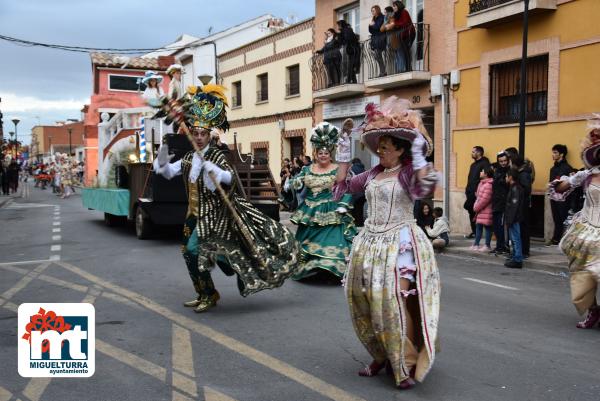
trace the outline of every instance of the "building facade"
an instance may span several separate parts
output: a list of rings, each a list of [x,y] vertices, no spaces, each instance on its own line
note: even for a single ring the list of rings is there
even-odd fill
[[[536,174],[533,189],[531,229],[534,236],[541,237],[552,230],[552,220],[544,194],[552,164],[551,149],[554,144],[566,144],[569,150],[568,161],[574,167],[581,168],[579,143],[585,132],[586,120],[592,113],[600,110],[600,76],[592,67],[600,58],[600,25],[592,21],[590,16],[600,15],[600,2],[595,0],[531,0],[530,4],[526,90],[527,103],[525,141],[525,156],[534,163]],[[452,151],[453,159],[451,209],[452,225],[455,232],[468,230],[468,219],[462,208],[472,146],[482,145],[491,161],[495,161],[497,152],[511,146],[518,147],[520,61],[522,56],[523,1],[455,0],[453,6],[454,26],[456,30],[456,66],[460,71],[461,81],[451,100]]]
[[[357,127],[364,119],[364,108],[369,103],[380,104],[392,95],[409,100],[412,108],[421,110],[427,130],[434,143],[434,153],[431,159],[438,170],[443,170],[443,157],[441,144],[442,110],[440,102],[430,96],[430,80],[433,75],[449,73],[451,67],[453,31],[451,24],[452,2],[440,0],[406,0],[406,8],[412,19],[414,34],[411,40],[403,41],[398,31],[388,34],[382,39],[373,38],[368,30],[372,18],[371,9],[378,5],[382,10],[392,2],[383,3],[373,0],[352,1],[346,0],[316,0],[314,47],[316,51],[311,60],[311,69],[313,80],[314,109],[316,122],[326,120],[340,127],[345,118],[353,118]],[[361,50],[359,71],[355,74],[349,73],[351,58],[342,48],[341,68],[335,70],[326,58],[326,52],[319,51],[324,47],[325,32],[330,28],[338,30],[336,23],[340,20],[345,20],[359,37]],[[354,154],[361,159],[366,166],[371,167],[377,163],[377,158],[359,145],[359,137],[354,137],[353,142]],[[443,188],[439,187],[432,201],[441,202]]]
[[[239,151],[243,154],[252,154],[255,163],[268,163],[278,182],[283,159],[312,153],[307,138],[313,125],[312,100],[312,84],[309,64],[313,53],[313,21],[312,17],[219,56],[219,75],[223,84],[228,90],[230,110],[228,115],[231,126],[229,132],[222,138],[231,146],[236,137]]]
[[[69,144],[71,148],[71,154],[75,154],[76,149],[84,144],[84,124],[81,120],[74,122],[58,123],[54,125],[40,125],[32,127],[32,139],[31,137],[32,151],[30,157],[41,161],[50,156],[60,148],[61,153],[65,149],[65,153],[69,153]]]

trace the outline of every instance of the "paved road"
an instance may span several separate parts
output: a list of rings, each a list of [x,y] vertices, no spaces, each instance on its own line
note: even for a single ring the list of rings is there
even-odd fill
[[[373,400],[599,400],[600,329],[583,331],[573,328],[578,318],[569,300],[567,279],[537,271],[510,271],[494,265],[449,256],[439,258],[443,284],[441,327],[441,351],[426,382],[406,393],[394,389],[390,377],[360,378],[355,372],[370,359],[354,335],[341,287],[327,282],[287,283],[281,288],[242,298],[237,292],[234,280],[216,272],[213,277],[223,297],[217,308],[199,316],[180,304],[194,295],[178,249],[179,233],[170,231],[151,241],[138,241],[129,227],[109,228],[103,225],[101,213],[83,209],[78,196],[62,201],[48,192],[32,188],[28,197],[8,202],[0,211],[3,232],[0,249],[0,400],[241,400]],[[97,310],[96,374],[90,379],[25,379],[17,374],[16,307],[22,302],[92,302]]]

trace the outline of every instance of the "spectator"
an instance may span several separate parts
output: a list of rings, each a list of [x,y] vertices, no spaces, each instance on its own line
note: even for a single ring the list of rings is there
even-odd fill
[[[533,163],[529,160],[522,157],[516,148],[512,147],[506,149],[506,153],[509,155],[510,165],[518,170],[519,174],[519,182],[524,192],[523,210],[523,214],[520,226],[521,242],[521,247],[523,258],[527,259],[529,257],[530,249],[530,216],[532,187],[535,177],[535,169]]]
[[[395,73],[401,73],[411,70],[410,49],[416,36],[416,32],[410,15],[401,1],[395,1],[392,3],[393,15],[393,19],[388,21],[383,30],[388,31],[388,41],[395,54]]]
[[[466,189],[465,188],[466,200],[463,207],[469,212],[469,219],[471,226],[471,233],[466,238],[472,239],[475,235],[475,212],[472,210],[476,200],[476,191],[479,184],[481,171],[489,167],[491,162],[484,155],[484,148],[480,146],[475,146],[472,150],[471,156],[474,161],[471,165],[469,171]]]
[[[293,160],[291,171],[291,176],[293,177],[299,173],[304,165],[303,161],[299,158],[301,157],[294,157]]]
[[[497,157],[497,161],[494,166],[494,174],[492,188],[492,201],[493,223],[494,232],[496,239],[496,245],[494,252],[498,254],[508,253],[507,241],[507,236],[505,235],[504,214],[506,206],[506,200],[508,192],[508,185],[506,182],[506,177],[509,167],[508,155],[503,151],[498,153]]]
[[[163,79],[161,75],[157,74],[153,71],[146,71],[145,75],[141,82],[147,86],[142,95],[142,98],[148,103],[160,98],[160,97],[164,96],[164,92],[162,88],[159,84]]]
[[[432,228],[433,226],[434,220],[430,205],[426,202],[421,202],[421,204],[417,216],[417,224],[425,233],[427,228]]]
[[[563,233],[563,225],[568,216],[570,205],[571,207],[571,198],[568,198],[568,200],[564,202],[559,202],[551,199],[550,201],[552,216],[554,224],[554,228],[553,235],[550,241],[547,242],[546,246],[558,245]],[[552,157],[554,164],[550,170],[549,183],[564,176],[570,176],[574,171],[567,161],[566,158],[568,150],[566,145],[557,144],[552,147]]]
[[[306,154],[303,158],[303,165],[306,166],[310,166],[312,163],[311,157],[307,155]]]
[[[509,189],[505,211],[505,222],[508,227],[510,239],[512,243],[512,252],[510,258],[507,259],[504,265],[509,268],[522,268],[523,255],[521,245],[520,223],[523,221],[523,216],[525,197],[525,189],[521,186],[519,178],[521,174],[517,168],[511,166],[506,178]]]
[[[357,227],[361,227],[364,225],[365,215],[365,210],[366,198],[364,192],[360,193],[358,192],[352,194],[353,208],[351,212],[354,219]],[[355,158],[351,160],[351,166],[349,172],[353,176],[360,174],[366,171],[365,166],[359,158]]]
[[[476,200],[473,209],[476,214],[476,232],[474,244],[471,248],[472,250],[485,251],[491,252],[491,242],[493,223],[492,201],[493,193],[493,180],[494,172],[491,166],[489,166],[480,172],[480,182],[477,189],[476,196]],[[485,247],[480,246],[480,242],[484,229],[485,231]]]
[[[434,224],[432,228],[426,228],[426,233],[428,237],[432,238],[432,244],[435,250],[441,251],[449,245],[449,237],[450,229],[449,224],[447,220],[443,215],[443,208],[437,207],[433,209]]]
[[[385,64],[383,57],[383,53],[386,47],[386,37],[385,33],[381,31],[385,18],[381,11],[380,5],[376,5],[371,8],[372,18],[369,24],[369,33],[371,34],[370,43],[370,47],[373,52],[375,60],[379,68],[379,72],[378,76],[380,77],[387,76]]]
[[[345,20],[339,20],[337,24],[339,32],[339,36],[340,44],[344,50],[342,61],[342,73],[345,78],[345,83],[357,83],[357,75],[360,71],[361,53],[361,49],[359,39],[350,26]]]
[[[340,69],[342,56],[340,50],[340,45],[337,32],[332,27],[325,32],[325,42],[323,47],[315,53],[323,54],[323,63],[326,69],[327,75],[327,86],[330,87],[340,85],[341,71]]]

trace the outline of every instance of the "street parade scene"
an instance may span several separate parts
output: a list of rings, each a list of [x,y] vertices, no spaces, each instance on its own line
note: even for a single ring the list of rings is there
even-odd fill
[[[247,401],[518,400],[599,400],[600,396],[600,77],[593,69],[600,56],[599,0],[404,0],[380,2],[347,0],[182,2],[33,2],[0,2],[0,254],[0,401],[97,400]]]

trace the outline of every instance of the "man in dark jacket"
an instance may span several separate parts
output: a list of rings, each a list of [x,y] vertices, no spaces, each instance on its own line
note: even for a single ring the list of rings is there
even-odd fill
[[[473,210],[476,198],[476,191],[479,183],[481,171],[488,168],[490,165],[488,158],[484,156],[484,149],[480,146],[473,147],[471,156],[474,160],[470,167],[468,177],[467,185],[465,190],[466,200],[464,204],[464,209],[468,210],[471,227],[471,233],[466,238],[474,238],[475,228],[475,213]]]
[[[519,173],[518,181],[523,189],[524,194],[523,211],[523,215],[520,227],[522,253],[524,258],[527,259],[530,253],[530,217],[532,186],[535,179],[535,171],[533,163],[529,160],[522,157],[516,148],[510,147],[505,150],[505,151],[509,157],[510,165],[511,167],[515,167]]]
[[[520,172],[517,168],[511,167],[507,173],[506,180],[509,187],[505,211],[505,222],[508,228],[510,239],[512,243],[512,250],[511,257],[506,260],[504,266],[510,268],[522,268],[523,255],[522,252],[520,226],[523,219],[525,195],[524,190],[519,181]]]
[[[566,145],[557,144],[552,147],[552,156],[554,163],[550,170],[549,183],[564,176],[568,176],[575,170],[566,162],[566,157],[568,150]],[[549,246],[558,244],[563,234],[563,225],[568,215],[570,204],[570,199],[566,202],[559,202],[552,200],[550,200],[553,222],[554,220],[554,230],[552,238],[547,244]]]
[[[493,227],[496,238],[496,246],[493,252],[496,253],[507,253],[504,219],[504,214],[506,206],[506,201],[509,187],[506,181],[506,177],[509,167],[508,155],[504,152],[500,152],[497,156],[497,162],[492,166],[494,167],[492,204],[493,218]]]

